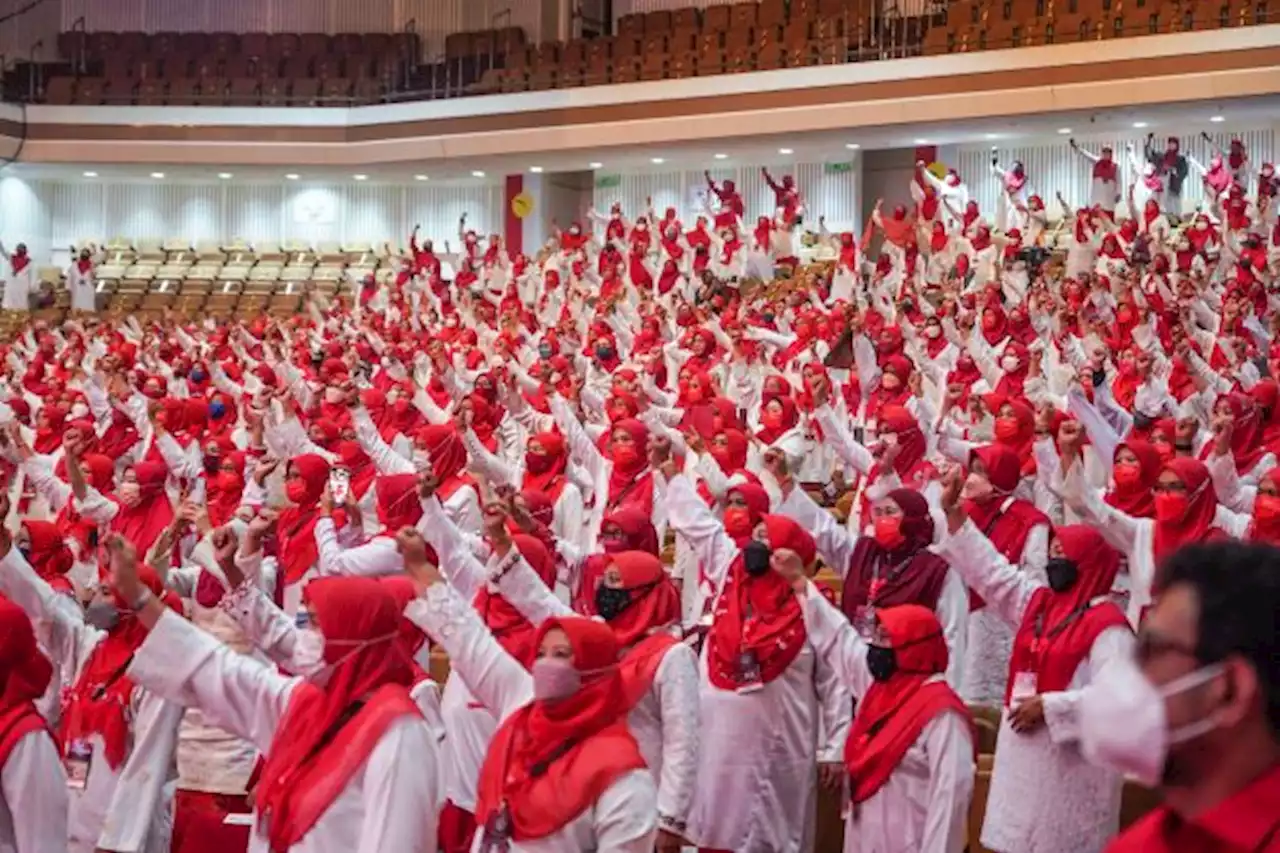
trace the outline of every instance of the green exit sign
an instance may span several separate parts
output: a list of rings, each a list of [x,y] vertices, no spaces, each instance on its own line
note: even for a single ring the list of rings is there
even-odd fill
[[[621,175],[603,175],[597,178],[595,184],[596,188],[606,189],[619,187],[621,184]]]
[[[849,173],[853,171],[853,164],[848,162],[842,162],[838,163],[828,163],[824,164],[824,172],[827,174],[832,174]]]

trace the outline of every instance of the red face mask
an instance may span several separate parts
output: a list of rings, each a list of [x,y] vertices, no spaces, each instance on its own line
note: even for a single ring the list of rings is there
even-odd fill
[[[783,415],[782,411],[778,410],[765,409],[762,413],[761,420],[764,426],[771,429],[780,429],[783,425]]]
[[[534,474],[540,474],[544,473],[550,469],[552,465],[552,457],[544,453],[534,453],[530,452],[525,455],[526,470]]]
[[[286,496],[293,504],[302,504],[306,502],[308,497],[308,487],[304,480],[290,480],[286,485]]]
[[[1011,441],[1017,438],[1019,431],[1019,423],[1015,417],[1001,416],[996,419],[995,424],[995,434],[996,438],[1002,441]]]
[[[1255,498],[1253,509],[1255,525],[1260,528],[1274,530],[1280,527],[1280,496],[1258,493]]]
[[[902,516],[879,516],[874,521],[874,538],[879,545],[887,550],[894,550],[906,541],[901,531],[902,521]]]
[[[1175,456],[1175,447],[1166,441],[1154,441],[1153,444],[1157,452],[1162,463],[1166,463],[1172,460]]]
[[[752,535],[753,527],[750,511],[745,507],[727,507],[724,513],[723,522],[725,531],[731,538],[738,539]]]
[[[640,451],[633,442],[628,444],[615,444],[612,449],[612,455],[614,463],[624,469],[633,467],[640,462]]]
[[[1141,466],[1136,463],[1120,463],[1115,465],[1113,473],[1116,486],[1120,489],[1129,490],[1135,489],[1141,484]]]
[[[1171,523],[1180,521],[1184,518],[1189,508],[1190,501],[1186,494],[1171,492],[1162,492],[1155,495],[1155,516],[1157,521],[1163,523]]]

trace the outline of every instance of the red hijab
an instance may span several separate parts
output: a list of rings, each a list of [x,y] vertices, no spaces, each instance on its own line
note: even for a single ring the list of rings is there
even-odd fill
[[[610,538],[602,541],[603,553],[590,555],[583,561],[574,598],[574,609],[581,614],[591,616],[596,614],[594,595],[604,573],[611,562],[611,554],[627,551],[648,553],[656,557],[660,555],[660,544],[651,519],[651,513],[633,505],[626,505],[605,516],[602,522],[602,530],[616,527],[621,534],[619,539]]]
[[[1123,475],[1115,476],[1115,487],[1105,495],[1106,503],[1134,518],[1151,518],[1154,514],[1154,488],[1162,466],[1159,452],[1151,442],[1133,438],[1116,446],[1117,455],[1121,447],[1129,450],[1138,458],[1136,478]],[[1113,476],[1116,467],[1113,463]]]
[[[1163,469],[1175,474],[1186,488],[1187,509],[1181,518],[1167,522],[1155,521],[1153,540],[1153,552],[1157,562],[1184,545],[1225,538],[1225,534],[1214,526],[1218,499],[1207,468],[1200,460],[1187,457],[1177,457],[1164,465]]]
[[[381,582],[367,577],[320,578],[308,584],[303,593],[325,638],[325,663],[332,667],[332,675],[322,688],[310,680],[299,681],[291,692],[285,712],[266,755],[256,796],[260,816],[271,816],[265,828],[273,850],[288,850],[311,830],[361,768],[388,729],[404,717],[421,717],[408,691],[414,677],[409,661],[394,645],[400,636],[402,617],[395,598]]]
[[[632,417],[613,422],[610,433],[623,432],[631,437],[635,454],[624,458],[615,451],[611,442],[607,456],[613,464],[611,468],[607,507],[613,510],[623,505],[637,505],[648,513],[652,513],[653,503],[652,474],[649,470],[647,455],[648,427],[642,422]]]
[[[319,555],[314,533],[315,526],[320,517],[319,504],[330,475],[330,467],[323,457],[315,454],[306,454],[292,458],[289,463],[297,472],[305,485],[305,492],[297,496],[293,506],[288,507],[280,513],[277,524],[279,548],[279,559],[282,565],[285,585],[299,582],[310,568],[317,563]]]
[[[534,627],[504,598],[496,592],[491,592],[487,584],[481,587],[473,604],[492,634],[509,654],[527,668],[532,664],[537,647]],[[525,534],[516,534],[511,538],[522,557],[549,588],[554,587],[556,576],[555,561],[551,553],[539,538]]]
[[[473,485],[473,480],[464,472],[468,459],[465,447],[455,427],[451,424],[425,426],[418,430],[416,437],[417,443],[425,447],[429,455],[432,471],[437,483],[436,493],[441,501],[445,501],[461,488]]]
[[[970,518],[1006,559],[1014,566],[1020,562],[1029,535],[1036,526],[1050,524],[1048,517],[1028,501],[1011,497],[1021,478],[1021,461],[1013,451],[999,445],[990,445],[975,449],[971,455],[983,463],[996,494],[988,501],[981,504],[974,501],[966,501],[966,510]],[[982,607],[981,600],[971,592],[971,607]]]
[[[771,445],[799,423],[799,409],[794,399],[788,395],[778,395],[764,401],[762,408],[762,427],[757,433],[757,438],[766,445]],[[782,408],[782,412],[775,423],[763,423],[764,413],[763,409],[773,402],[777,402]]]
[[[30,548],[26,556],[30,564],[41,578],[55,587],[64,586],[64,591],[70,589],[64,577],[74,564],[73,555],[67,546],[62,532],[55,523],[24,518],[21,525],[26,529],[30,543]]]
[[[5,598],[0,597],[0,677],[4,678],[0,686],[0,767],[4,766],[14,747],[27,735],[48,728],[33,703],[43,696],[52,677],[53,667],[37,645],[31,621],[23,610]]]
[[[1264,455],[1271,451],[1264,440],[1265,426],[1262,420],[1262,411],[1251,395],[1240,393],[1231,393],[1221,399],[1230,408],[1233,424],[1231,439],[1232,454],[1237,474],[1244,475],[1252,471]],[[1206,444],[1201,454],[1202,459],[1207,458],[1212,449],[1212,442]]]
[[[625,551],[609,555],[609,565],[618,571],[624,589],[631,591],[633,601],[609,625],[615,631],[620,648],[627,649],[654,632],[678,622],[681,614],[680,595],[657,555],[643,551]]]
[[[606,624],[579,617],[566,617],[544,621],[533,641],[535,646],[552,630],[564,631],[573,649],[573,665],[582,675],[581,687],[572,695],[557,700],[533,701],[504,720],[491,742],[479,776],[476,821],[481,827],[494,820],[505,805],[510,817],[513,841],[522,842],[551,836],[593,805],[620,776],[646,766],[626,720],[628,690],[618,667],[618,640]]]
[[[919,605],[907,604],[878,610],[877,615],[881,630],[889,638],[897,664],[896,672],[887,680],[873,684],[859,703],[845,746],[844,761],[852,782],[851,796],[854,803],[864,802],[882,788],[926,726],[943,713],[954,712],[970,725],[975,761],[977,742],[971,714],[965,704],[939,675],[945,672],[950,657],[941,626],[932,610]]]
[[[1094,602],[1109,594],[1120,566],[1121,556],[1094,528],[1084,525],[1071,525],[1055,529],[1055,535],[1066,558],[1077,564],[1078,576],[1074,586],[1062,592],[1056,592],[1047,586],[1040,587],[1030,598],[1014,640],[1005,699],[1006,706],[1010,705],[1014,676],[1021,672],[1036,673],[1036,691],[1041,694],[1067,690],[1079,666],[1088,656],[1097,637],[1111,627],[1129,627],[1125,613],[1111,600]]]
[[[224,449],[224,455],[219,457],[220,467],[214,475],[206,477],[206,487],[207,507],[210,521],[216,528],[225,525],[240,505],[244,487],[244,474],[246,462],[246,453],[234,449],[228,452]],[[230,471],[221,470],[222,461],[229,461],[234,470]],[[234,448],[228,440],[227,445]]]
[[[716,607],[713,624],[707,639],[708,676],[712,685],[721,690],[735,690],[738,686],[739,659],[745,653],[753,653],[763,683],[767,684],[782,675],[802,649],[807,635],[799,603],[786,580],[771,568],[756,578],[746,572],[743,556],[740,552],[731,565]],[[768,515],[761,519],[767,530],[768,545],[774,550],[786,548],[796,552],[807,566],[816,555],[816,545],[812,536],[796,522],[783,516]]]
[[[545,452],[541,454],[525,453],[525,473],[521,489],[545,492],[553,501],[558,499],[567,483],[566,472],[568,461],[565,438],[558,432],[543,432],[532,435],[531,440],[537,441]]]
[[[414,474],[382,475],[375,480],[376,504],[377,517],[383,528],[383,535],[394,537],[397,531],[403,527],[416,526],[422,515],[422,507],[418,492],[417,478]]]
[[[32,448],[35,452],[46,455],[52,453],[62,445],[63,428],[69,412],[63,407],[56,405],[45,405],[37,415],[37,424],[42,413],[46,426],[37,426],[32,444]],[[93,439],[92,431],[86,438]]]
[[[137,503],[130,508],[121,504],[110,525],[111,531],[122,535],[132,543],[140,554],[145,554],[164,530],[170,525],[174,516],[173,508],[165,491],[165,483],[168,476],[167,466],[163,463],[143,461],[132,466],[139,488],[139,498]]]

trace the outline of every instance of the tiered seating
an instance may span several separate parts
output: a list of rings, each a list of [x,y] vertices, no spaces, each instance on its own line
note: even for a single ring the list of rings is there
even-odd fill
[[[946,24],[931,28],[925,37],[924,52],[930,54],[1098,40],[1162,33],[1207,30],[1280,22],[1280,0],[959,0],[948,7]]]
[[[376,101],[386,93],[401,90],[420,59],[421,44],[413,32],[327,35],[315,33],[161,33],[157,34],[72,31],[59,34],[59,52],[75,73],[52,76],[46,87],[45,101],[56,104],[229,105],[308,105]]]
[[[380,281],[395,280],[396,264],[386,245],[376,248],[368,243],[323,243],[314,247],[305,242],[263,243],[201,241],[116,238],[106,244],[104,261],[96,268],[100,306],[110,314],[155,314],[168,309],[187,317],[198,315],[250,317],[265,312],[285,317],[298,311],[308,288],[329,295],[352,292],[356,283],[372,272]],[[55,320],[70,304],[59,270],[52,268],[51,282],[55,283],[55,306],[48,310]]]

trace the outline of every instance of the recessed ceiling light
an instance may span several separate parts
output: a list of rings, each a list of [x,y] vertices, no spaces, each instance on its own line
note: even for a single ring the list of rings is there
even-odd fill
[[[473,177],[478,178],[485,178],[485,172],[477,170],[471,173]]]
[[[539,166],[532,166],[529,171],[535,174],[539,174],[543,172],[543,167]]]
[[[165,173],[161,172],[153,172],[150,176],[154,179],[165,179]]]
[[[414,176],[415,181],[428,181],[429,177],[424,174],[419,174]]]
[[[285,175],[286,180],[294,181],[299,179],[299,175],[294,173],[290,173]]]
[[[651,159],[652,163],[656,165],[660,165],[665,162],[664,158],[659,157],[655,157]]]
[[[724,160],[728,158],[728,155],[724,153],[717,153],[714,155],[714,159],[719,160]]]
[[[232,179],[234,174],[226,172],[218,173],[218,178],[224,180]]]
[[[793,149],[787,148],[780,148],[778,152],[781,155],[790,155],[794,153]]]
[[[1073,129],[1066,127],[1057,129],[1057,133],[1061,135],[1067,135],[1071,133]]]
[[[1143,121],[1133,122],[1133,128],[1138,129],[1142,129],[1148,127],[1148,123]]]
[[[1221,123],[1225,121],[1225,117],[1221,115],[1215,115],[1210,118],[1210,121],[1214,123]]]
[[[999,138],[999,135],[994,133],[986,133],[983,137],[987,140],[995,140]]]
[[[592,162],[588,164],[590,169],[595,170],[603,168],[604,164],[600,162]]]
[[[856,143],[847,143],[845,147],[849,150],[860,150],[860,145]]]
[[[920,146],[927,145],[928,141],[925,139],[915,139],[913,144]]]
[[[98,177],[98,173],[95,171],[87,171],[83,173],[83,177],[90,178],[94,178]]]
[[[364,174],[353,174],[353,180],[358,181],[367,181],[368,176]]]

